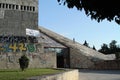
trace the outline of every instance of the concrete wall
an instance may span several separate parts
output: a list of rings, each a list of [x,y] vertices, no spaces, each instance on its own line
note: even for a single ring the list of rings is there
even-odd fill
[[[79,74],[78,70],[69,70],[61,73],[50,75],[40,76],[28,78],[27,80],[79,80]]]
[[[95,67],[91,68],[93,69],[97,69],[104,70],[102,69],[109,70],[109,69],[116,70],[120,70],[120,60],[105,60],[107,61],[103,61],[97,62],[95,63]]]
[[[29,68],[56,68],[56,54],[54,53],[39,53],[41,54],[37,53],[29,53],[31,54],[27,53],[27,57],[28,57],[30,61],[29,66]],[[20,68],[19,65],[19,58],[20,58],[22,54],[20,53],[8,53],[10,54],[6,53],[1,53],[0,56],[0,69],[16,69],[14,68],[19,69]]]
[[[33,52],[25,51],[21,52],[15,51],[17,52],[0,52],[0,69],[11,69],[20,68],[19,65],[19,58],[24,54],[28,57],[30,61],[29,66],[29,68],[56,68],[56,53],[43,53],[43,51],[44,51],[42,46],[37,44],[36,46],[36,50]],[[31,49],[32,51],[32,46]]]
[[[81,53],[84,53],[76,49],[70,48],[70,67],[73,68],[89,68],[94,66],[94,62],[88,57],[90,56],[85,56]]]
[[[56,68],[56,53],[40,53],[39,55],[35,55],[35,53],[32,54],[34,55],[29,56],[30,60],[30,64],[29,68]],[[37,53],[36,52],[36,54],[37,54]]]
[[[12,35],[21,36],[25,36],[26,34],[26,28],[34,29],[38,29],[37,28],[38,23],[37,25],[38,18],[36,17],[38,17],[37,13],[25,12],[17,11],[11,10],[13,11],[5,10],[7,11],[3,11],[4,17],[5,18],[0,18],[0,35],[4,35],[2,34],[7,35]]]
[[[22,36],[26,36],[26,28],[34,29],[38,29],[38,0],[0,0],[1,7],[0,8],[0,35],[13,35]],[[30,8],[32,9],[34,8],[35,10],[34,11],[32,10],[31,12]],[[18,8],[18,9],[15,8],[17,4]],[[3,6],[4,4],[4,8]],[[6,7],[7,5],[7,9]],[[21,8],[22,6],[22,10]]]

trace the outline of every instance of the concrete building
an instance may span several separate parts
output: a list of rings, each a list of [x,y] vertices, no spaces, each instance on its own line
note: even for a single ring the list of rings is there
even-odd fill
[[[26,28],[34,29],[38,29],[38,0],[0,0],[0,35],[6,35],[13,34],[17,36],[25,36],[26,32],[26,30],[25,32]]]
[[[70,39],[56,33],[42,27],[39,27],[40,32],[41,34],[42,32],[41,37],[47,36],[48,37],[52,39],[54,41],[56,41],[53,43],[51,43],[53,41],[50,41],[50,44],[51,45],[44,45],[44,50],[50,50],[48,51],[52,50],[51,51],[55,49],[61,49],[61,55],[59,55],[60,53],[57,54],[57,66],[60,67],[78,68],[91,68],[95,67],[95,63],[98,62],[100,62],[106,60],[114,60],[115,58],[115,56],[107,55],[105,55],[92,49],[85,46],[79,43],[72,40],[70,40]],[[54,43],[57,42],[58,43],[62,45],[61,47],[56,46]],[[51,44],[54,44],[53,47]],[[45,39],[47,39],[46,37]],[[44,36],[43,35],[44,33]]]
[[[57,67],[62,68],[91,68],[95,67],[95,63],[98,62],[100,62],[106,60],[112,60],[116,57],[108,56],[107,56],[92,49],[84,46],[79,43],[69,39],[56,33],[44,28],[40,26],[38,28],[38,0],[0,0],[0,69],[15,68],[19,68],[19,59],[23,54],[27,55],[30,61],[29,66],[29,68],[53,68]],[[37,31],[38,31],[40,35],[39,36],[33,35]],[[29,30],[28,35],[27,33],[27,29]]]
[[[29,67],[31,68],[50,67],[56,67],[56,54],[52,52],[48,54],[43,52],[42,44],[40,44],[38,43],[35,35],[33,35],[38,29],[38,0],[0,0],[0,69],[13,68],[19,68],[19,58],[23,55],[25,54],[26,55],[29,57],[30,61]],[[28,32],[28,34],[26,30],[30,30]]]

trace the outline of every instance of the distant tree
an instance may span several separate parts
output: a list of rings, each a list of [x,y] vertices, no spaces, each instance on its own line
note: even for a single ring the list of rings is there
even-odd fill
[[[89,45],[85,39],[85,41],[83,45],[87,47],[89,47]]]
[[[109,44],[109,46],[106,44],[104,44],[100,47],[102,48],[97,51],[104,53],[105,54],[115,54],[116,58],[116,59],[120,59],[120,48],[118,44],[117,46],[117,41],[116,40],[112,40]]]
[[[109,48],[107,44],[104,43],[101,47],[101,49],[97,50],[100,52],[104,54],[111,54],[109,52]]]
[[[76,7],[77,9],[81,11],[84,10],[86,15],[91,17],[91,19],[94,19],[98,21],[99,22],[105,19],[106,19],[111,22],[111,21],[115,21],[116,23],[120,24],[120,6],[119,8],[120,3],[119,0],[106,0],[108,1],[102,0],[56,0],[61,4],[67,5],[68,8],[72,8]]]
[[[117,44],[117,41],[113,40],[112,40],[110,44],[109,43],[110,53],[115,54],[117,60],[120,59],[120,48]]]
[[[95,46],[93,46],[93,50],[96,50]]]
[[[19,57],[19,62],[21,70],[23,71],[27,68],[28,68],[29,63],[29,59],[24,55],[23,56],[22,55],[20,59]]]
[[[116,45],[117,41],[113,40],[112,40],[110,44],[109,42],[110,53],[113,53],[118,52],[118,46]]]

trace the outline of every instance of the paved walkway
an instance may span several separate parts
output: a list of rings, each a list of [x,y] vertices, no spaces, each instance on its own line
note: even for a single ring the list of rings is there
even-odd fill
[[[80,79],[78,80],[120,80],[120,70],[79,70],[80,74],[79,73]]]

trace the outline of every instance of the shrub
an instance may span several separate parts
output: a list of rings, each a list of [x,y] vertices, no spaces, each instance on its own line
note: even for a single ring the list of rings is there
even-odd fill
[[[21,70],[23,71],[27,68],[28,68],[29,63],[29,59],[24,55],[22,55],[20,59],[19,57],[19,62]]]

